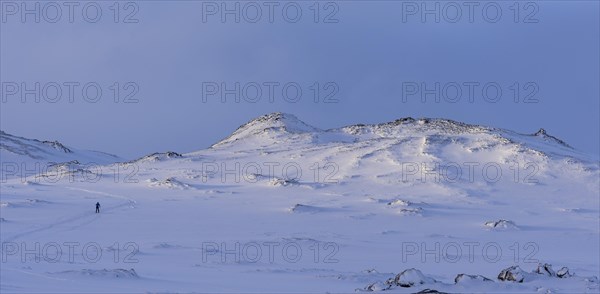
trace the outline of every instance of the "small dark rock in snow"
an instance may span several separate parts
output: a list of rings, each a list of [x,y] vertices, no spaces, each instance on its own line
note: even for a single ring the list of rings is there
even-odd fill
[[[540,263],[539,263],[537,268],[533,271],[533,273],[546,275],[546,276],[562,278],[567,278],[572,276],[572,275],[567,267],[563,267],[559,270],[555,272],[552,268],[552,265],[545,263],[544,264]]]
[[[422,290],[416,293],[417,294],[446,294],[446,292],[441,292],[437,290],[433,289],[425,289],[423,290]]]
[[[599,282],[597,277],[595,276],[591,276],[593,277],[588,277],[584,278],[584,282],[585,281],[592,284],[598,284],[598,282]]]
[[[128,270],[124,269],[117,269],[113,270],[115,277],[120,277],[135,278],[139,278],[138,273],[137,275],[136,271],[132,268]]]
[[[383,291],[387,289],[389,289],[390,286],[385,284],[381,282],[376,282],[366,286],[364,290],[371,292],[376,291]]]
[[[59,272],[55,274],[79,274],[87,276],[100,277],[126,278],[131,278],[135,279],[139,278],[139,277],[135,270],[132,268],[128,270],[126,269],[119,268],[117,269],[100,269],[102,270],[90,269],[74,270]]]
[[[502,281],[511,281],[519,283],[522,283],[524,280],[524,271],[518,266],[512,266],[510,267],[505,269],[501,271],[502,272],[498,275],[498,279]]]
[[[534,273],[546,275],[551,277],[555,277],[556,275],[555,271],[552,269],[552,265],[547,263],[541,264],[543,263],[539,263],[537,268],[534,271]]]
[[[567,278],[572,276],[572,275],[567,267],[562,267],[561,269],[556,272],[556,276],[560,278]]]
[[[272,186],[286,186],[298,184],[298,181],[295,179],[286,179],[274,178],[268,183]]]
[[[379,273],[376,269],[372,268],[371,269],[367,269],[362,271],[363,273],[367,273],[369,274],[374,273],[376,273],[374,274]]]
[[[317,213],[325,211],[325,209],[323,208],[309,205],[301,204],[296,204],[291,208],[289,210],[290,212],[297,213],[308,213],[310,214]]]
[[[414,268],[410,268],[405,270],[400,273],[394,278],[387,281],[386,280],[386,284],[399,286],[402,287],[413,287],[413,286],[437,282],[432,278],[426,277],[422,272]]]
[[[168,152],[157,152],[147,155],[135,160],[127,162],[125,163],[131,163],[149,161],[160,161],[173,158],[181,158],[184,156],[181,154],[176,152],[170,151],[166,151]]]
[[[492,282],[494,281],[490,279],[481,275],[471,275],[463,274],[459,274],[454,278],[455,283],[458,283],[462,281],[481,281]]]
[[[180,158],[183,156],[179,153],[170,151],[168,151],[165,153],[168,158]]]
[[[516,229],[518,228],[516,224],[510,220],[500,219],[496,221],[486,221],[484,225],[491,228],[498,229]]]
[[[395,199],[395,200],[387,202],[387,205],[392,206],[408,206],[412,204],[410,201],[408,201],[400,199]]]
[[[419,215],[422,213],[423,209],[421,207],[417,207],[415,208],[406,208],[400,209],[400,213],[406,215]]]
[[[405,118],[401,118],[394,121],[394,125],[395,124],[412,123],[415,122],[415,119],[411,117],[403,117]]]

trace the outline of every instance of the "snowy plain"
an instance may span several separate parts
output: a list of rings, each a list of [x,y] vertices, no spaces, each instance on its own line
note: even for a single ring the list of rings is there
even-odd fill
[[[116,292],[332,293],[375,291],[414,293],[420,291],[458,293],[599,293],[600,265],[600,169],[597,155],[585,154],[541,130],[532,134],[519,134],[511,131],[441,119],[403,119],[376,125],[357,125],[325,131],[308,125],[291,114],[273,113],[254,119],[208,149],[189,153],[163,152],[128,161],[108,154],[74,149],[56,142],[38,141],[1,133],[0,237],[2,244],[0,291],[4,293],[57,292],[61,293]],[[94,213],[94,203],[101,203],[101,214]]]

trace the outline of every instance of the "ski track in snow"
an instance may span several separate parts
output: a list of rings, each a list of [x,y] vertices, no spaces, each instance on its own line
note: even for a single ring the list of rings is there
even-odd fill
[[[76,227],[80,227],[86,224],[97,220],[101,216],[103,211],[107,211],[109,212],[126,206],[135,207],[136,202],[132,199],[119,195],[98,191],[94,191],[85,189],[69,187],[70,190],[75,190],[88,193],[101,195],[126,200],[125,202],[107,207],[108,208],[101,207],[101,213],[97,214],[96,213],[86,212],[65,218],[61,218],[50,224],[42,226],[38,228],[14,235],[3,240],[3,242],[11,242],[15,241],[20,238],[41,232],[43,232],[65,224],[72,224],[77,221],[84,220],[88,219],[89,221]]]

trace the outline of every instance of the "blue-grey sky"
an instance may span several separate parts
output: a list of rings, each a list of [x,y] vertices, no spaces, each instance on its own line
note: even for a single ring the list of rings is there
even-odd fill
[[[0,27],[0,78],[2,82],[1,129],[12,134],[33,138],[58,140],[71,146],[108,152],[131,158],[158,151],[188,152],[205,148],[228,135],[240,125],[257,116],[276,111],[293,113],[306,122],[321,128],[332,128],[350,124],[387,122],[401,117],[439,117],[532,133],[543,127],[551,134],[588,153],[600,154],[600,30],[598,1],[539,1],[535,2],[489,1],[452,2],[429,2],[395,1],[270,2],[152,1],[119,2],[115,7],[113,1],[75,2],[72,15],[64,2],[2,1]],[[229,94],[222,103],[219,90],[235,88],[236,81],[251,97],[256,97],[256,84],[262,92],[259,101],[235,101],[236,94]],[[81,94],[83,85],[97,82],[103,93],[96,104],[86,101]],[[36,24],[35,13],[23,14],[23,9],[36,9],[36,2],[39,6],[40,22]],[[37,81],[41,92],[25,95],[26,101],[21,101],[21,92],[34,89]],[[123,103],[127,94],[135,92],[136,103]],[[303,91],[299,101],[292,103],[297,86]],[[95,97],[95,84],[89,84],[88,99]],[[114,83],[120,88],[118,103],[114,102]],[[440,102],[435,101],[435,83],[439,83]],[[314,101],[316,81],[320,87],[318,102]],[[74,89],[73,101],[69,101],[69,88],[66,83]],[[269,89],[274,89],[274,101],[269,101]],[[287,84],[287,101],[280,93]],[[498,87],[503,94],[493,103]],[[239,19],[236,23],[235,7],[239,4]],[[56,84],[60,84],[61,96],[56,95]],[[235,12],[222,15],[223,7]],[[469,101],[470,88],[474,91],[473,101]],[[487,88],[488,96],[482,97],[482,88]],[[430,93],[421,101],[424,88]],[[102,14],[94,24],[98,8]],[[48,102],[53,97],[60,97],[56,103]],[[462,92],[458,97],[456,84]]]

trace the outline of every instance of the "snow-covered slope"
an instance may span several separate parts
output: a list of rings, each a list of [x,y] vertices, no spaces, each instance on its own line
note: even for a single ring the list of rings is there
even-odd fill
[[[0,162],[7,164],[15,164],[33,170],[35,165],[45,166],[55,164],[73,162],[77,162],[81,164],[88,164],[105,165],[122,160],[118,157],[111,154],[101,152],[75,149],[64,145],[57,141],[42,141],[35,139],[31,139],[15,136],[0,130]]]
[[[597,156],[584,154],[542,130],[528,134],[440,119],[403,119],[376,125],[357,125],[328,130],[312,127],[290,114],[274,113],[250,121],[209,149],[183,154],[173,152],[157,153],[119,165],[114,174],[88,170],[94,181],[48,181],[31,175],[32,185],[21,185],[15,179],[2,183],[2,241],[12,245],[1,268],[0,290],[13,292],[51,291],[138,292],[345,292],[381,290],[412,293],[432,289],[447,292],[597,292],[600,269],[600,170]],[[50,243],[80,242],[72,263],[65,252],[56,262],[30,260],[32,256],[21,259],[22,243],[32,248],[37,241],[41,248]],[[103,255],[92,263],[80,250],[87,244],[97,244]],[[92,213],[97,200],[102,204],[101,214]]]

